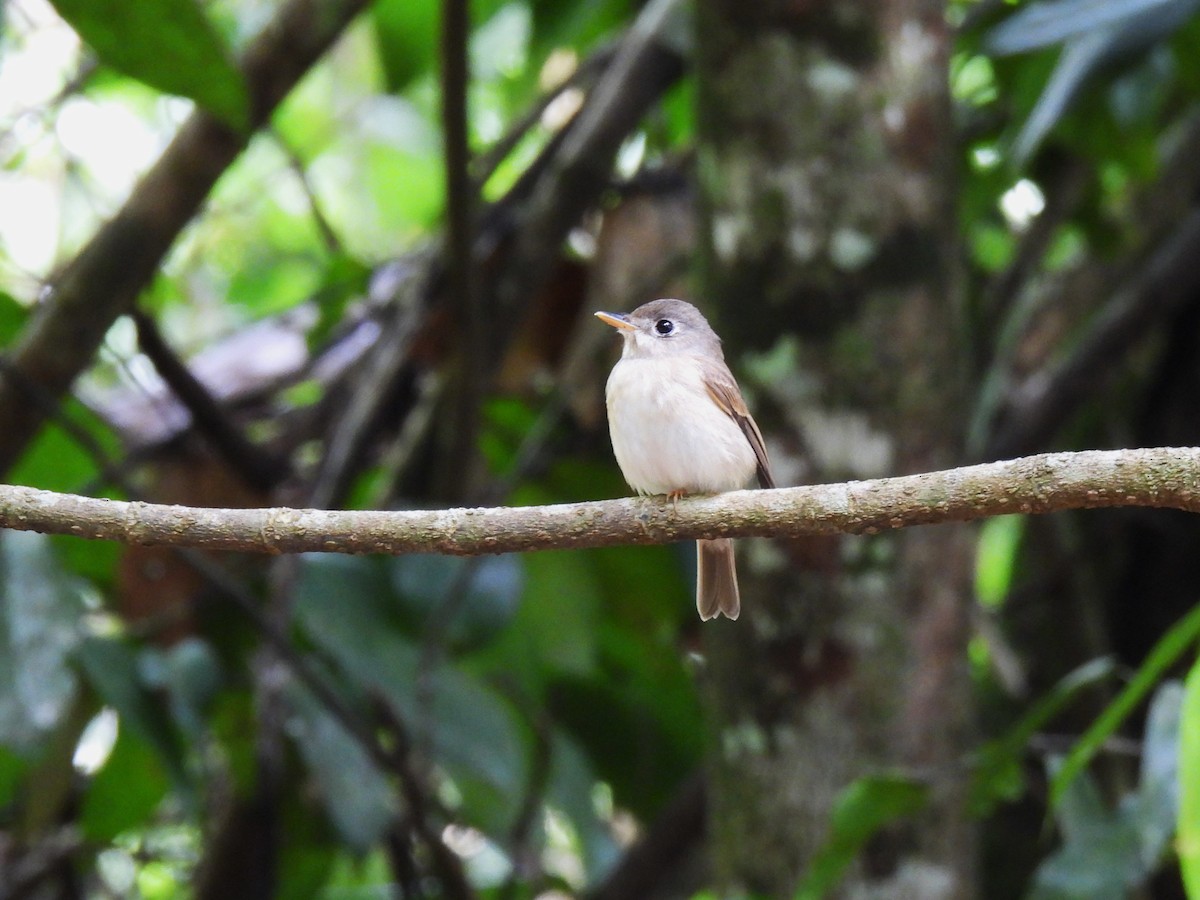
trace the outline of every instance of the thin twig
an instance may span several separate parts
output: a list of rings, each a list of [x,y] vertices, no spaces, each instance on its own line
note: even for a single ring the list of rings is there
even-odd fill
[[[391,752],[381,744],[366,719],[355,711],[310,665],[306,656],[296,649],[286,632],[261,610],[258,602],[219,564],[194,551],[184,550],[183,559],[227,600],[239,610],[263,639],[278,661],[286,667],[299,684],[305,688],[340,726],[359,744],[370,759],[385,772],[394,772],[395,761]]]
[[[429,292],[430,267],[426,258],[419,256],[413,262],[412,270],[397,288],[387,314],[380,321],[380,336],[357,367],[358,372],[351,401],[338,410],[335,421],[326,429],[327,443],[319,468],[309,489],[308,502],[318,506],[337,506],[350,485],[387,403],[394,398],[396,385],[404,373],[410,371],[409,349],[414,338],[425,322]]]
[[[344,255],[344,245],[326,215],[313,187],[304,162],[283,136],[278,129],[272,128],[270,132],[273,139],[287,159],[289,167],[295,176],[306,198],[315,227],[327,251],[336,256]]]
[[[187,410],[197,433],[202,437],[217,455],[247,486],[266,492],[274,488],[287,474],[287,463],[273,457],[251,442],[231,420],[220,404],[174,352],[162,335],[152,317],[136,308],[130,313],[137,329],[139,347],[150,360],[165,383]]]
[[[671,39],[684,5],[677,0],[651,0],[640,12],[613,59],[587,98],[583,109],[565,130],[561,148],[555,153],[544,176],[539,179],[524,210],[521,227],[503,279],[495,291],[498,303],[497,327],[508,323],[512,312],[523,299],[537,293],[557,259],[563,240],[588,208],[595,203],[607,185],[620,143],[633,131],[651,105],[683,74],[684,61]]]
[[[376,706],[379,717],[386,723],[396,742],[395,761],[391,768],[397,775],[408,809],[408,817],[412,831],[429,852],[431,867],[440,884],[442,896],[455,900],[471,900],[474,895],[458,857],[444,842],[430,820],[431,798],[416,770],[413,760],[414,746],[406,724],[392,704],[377,696]]]
[[[470,158],[468,119],[469,58],[468,49],[470,21],[468,0],[442,0],[441,57],[441,103],[446,197],[445,280],[454,321],[456,376],[451,394],[454,406],[450,412],[447,453],[441,466],[443,494],[458,499],[470,495],[478,475],[478,435],[481,405],[492,352],[487,312],[477,289],[473,251],[477,202],[474,184],[469,172]]]
[[[983,319],[977,331],[988,341],[988,346],[981,348],[987,354],[1002,352],[1016,340],[994,341],[996,335],[1005,335],[1004,327],[1010,320],[1014,304],[1031,277],[1038,271],[1054,238],[1059,234],[1060,226],[1075,214],[1094,175],[1093,167],[1084,160],[1072,160],[1048,193],[1046,207],[1032,222],[1019,241],[1011,263],[988,282],[981,295],[979,305]]]
[[[665,877],[678,871],[685,855],[703,839],[707,809],[706,786],[702,771],[696,771],[685,779],[656,821],[622,857],[620,861],[599,885],[584,895],[585,900],[629,900],[635,898],[655,896]]]
[[[1193,210],[1173,235],[1162,244],[1139,275],[1114,294],[1073,347],[1072,352],[1049,369],[1036,373],[1011,392],[1007,405],[1002,408],[984,456],[1005,456],[1026,452],[1041,445],[1079,405],[1084,397],[1091,396],[1109,373],[1119,370],[1118,361],[1155,325],[1192,298],[1200,280],[1195,261],[1200,251],[1200,209]]]
[[[99,441],[83,424],[76,421],[66,413],[59,401],[44,390],[36,382],[32,382],[10,364],[6,356],[0,354],[0,377],[10,380],[14,390],[23,394],[29,403],[39,408],[43,418],[55,424],[93,460],[98,471],[98,479],[92,480],[124,487],[125,481],[121,465],[113,461]]]
[[[596,50],[589,56],[566,78],[540,96],[509,128],[498,140],[471,161],[471,172],[477,191],[481,191],[501,164],[513,151],[524,137],[540,122],[548,107],[568,90],[581,87],[591,81],[610,63],[616,52],[617,44],[608,44]]]
[[[510,874],[497,893],[498,900],[513,900],[517,895],[522,881],[527,882],[541,870],[536,862],[537,854],[532,841],[543,807],[552,769],[552,754],[551,725],[544,713],[531,715],[534,739],[529,776],[523,798],[508,836],[507,854],[511,862]]]

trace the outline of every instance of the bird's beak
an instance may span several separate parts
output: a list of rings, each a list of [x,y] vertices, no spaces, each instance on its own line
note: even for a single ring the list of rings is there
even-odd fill
[[[594,313],[595,316],[605,323],[615,328],[627,330],[636,330],[636,327],[631,321],[627,315],[622,313],[614,313],[599,311]]]

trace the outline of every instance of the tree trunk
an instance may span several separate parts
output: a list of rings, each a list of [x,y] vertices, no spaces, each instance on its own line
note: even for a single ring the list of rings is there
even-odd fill
[[[958,461],[965,385],[953,196],[954,155],[946,77],[950,38],[941,3],[923,0],[798,3],[793,0],[701,0],[698,11],[700,132],[697,166],[702,208],[702,288],[730,350],[760,349],[758,405],[782,484],[859,478],[937,468]],[[930,798],[923,813],[877,834],[848,873],[844,891],[892,897],[965,897],[973,894],[974,839],[966,816],[962,757],[971,721],[965,647],[968,630],[971,536],[965,527],[949,526],[870,538],[817,540],[743,548],[743,618],[707,628],[713,749],[711,831],[718,881],[727,889],[789,897],[828,835],[831,805],[854,778],[901,770],[927,783]]]

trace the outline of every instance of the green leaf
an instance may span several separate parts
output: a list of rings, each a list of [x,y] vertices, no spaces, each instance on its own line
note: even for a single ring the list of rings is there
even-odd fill
[[[1136,44],[1158,39],[1178,27],[1196,9],[1193,0],[1061,0],[1044,1],[1027,4],[988,33],[985,44],[990,53],[1001,55],[1025,52],[1112,27],[1119,31],[1128,29]]]
[[[373,185],[385,185],[387,189],[374,191],[372,198],[378,210],[381,226],[403,234],[417,235],[437,222],[442,213],[444,195],[441,157],[435,153],[416,153],[377,142],[367,144],[363,149],[364,177]]]
[[[516,611],[524,583],[521,555],[514,554],[468,559],[437,554],[408,554],[391,561],[393,584],[401,604],[415,623],[420,633],[431,627],[438,628],[451,648],[460,649],[485,644],[510,621]],[[452,616],[450,621],[443,621],[448,614]]]
[[[149,743],[129,728],[119,727],[117,739],[108,760],[92,779],[85,795],[79,821],[84,835],[91,840],[101,843],[109,842],[118,835],[146,821],[166,794],[169,784],[161,760]]]
[[[595,662],[596,632],[597,619],[602,602],[592,564],[583,553],[545,553],[529,555],[525,561],[527,588],[509,635],[517,642],[522,644],[544,670],[584,674],[591,671]]]
[[[199,737],[204,725],[204,716],[216,696],[222,681],[221,666],[212,648],[200,638],[188,637],[164,651],[157,648],[145,648],[138,656],[139,675],[146,686],[156,691],[166,691],[171,713],[176,723],[184,733]]]
[[[89,637],[78,647],[77,656],[90,682],[103,701],[118,712],[121,730],[128,728],[154,749],[177,789],[187,800],[192,801],[190,782],[185,766],[183,741],[162,698],[148,690],[140,675],[137,655],[133,647],[118,639]]]
[[[682,778],[701,762],[705,730],[695,683],[681,663],[677,649],[660,635],[643,635],[602,622],[597,626],[601,642],[595,673],[584,676],[566,676],[551,683],[549,697],[554,716],[585,750],[599,778],[611,784],[616,803],[641,818],[651,818],[673,793]]]
[[[29,310],[18,302],[12,295],[0,289],[0,346],[8,347],[24,325],[29,315]]]
[[[534,39],[532,54],[536,59],[558,46],[565,45],[582,51],[627,24],[637,6],[629,0],[533,0],[530,4],[533,15]]]
[[[555,730],[551,742],[551,762],[546,797],[548,804],[565,814],[570,820],[579,839],[589,883],[593,882],[609,868],[620,856],[620,848],[613,835],[610,825],[597,814],[594,796],[598,780],[596,774],[582,750],[572,739],[560,730]]]
[[[400,92],[421,75],[434,72],[437,58],[439,4],[434,0],[377,0],[372,6],[372,19],[379,56],[383,67],[388,91]]]
[[[80,639],[79,621],[82,610],[78,582],[62,568],[45,536],[30,532],[6,532],[0,535],[0,743],[18,750],[32,750],[67,714],[76,690],[76,680],[67,662]]]
[[[982,817],[990,813],[999,801],[1016,799],[1023,790],[1022,758],[1030,739],[1075,698],[1082,689],[1112,675],[1116,670],[1116,663],[1111,657],[1103,657],[1085,663],[1066,675],[1043,697],[1002,737],[984,744],[977,753],[971,788],[970,806],[974,815]]]
[[[57,424],[51,422],[40,434],[14,468],[8,479],[9,483],[27,485],[43,489],[64,492],[78,492],[97,476],[99,462],[92,453]],[[111,431],[90,427],[96,417],[76,400],[72,399],[61,407],[61,414],[76,423],[80,429],[89,433],[102,450],[114,457],[118,448]]]
[[[1018,515],[996,517],[986,520],[980,530],[977,546],[975,572],[975,591],[978,602],[986,609],[995,609],[1002,605],[1010,590],[1021,536],[1024,532],[1025,517]]]
[[[343,323],[346,309],[351,302],[367,292],[372,272],[371,268],[350,254],[339,252],[331,255],[326,261],[321,283],[313,299],[318,306],[319,320],[316,326],[308,332],[307,337],[310,347],[322,346],[337,327]]]
[[[1115,900],[1144,885],[1158,868],[1174,834],[1177,810],[1178,754],[1183,690],[1177,681],[1162,683],[1151,701],[1142,749],[1138,788],[1123,795],[1114,811],[1105,803],[1094,779],[1086,771],[1068,785],[1055,812],[1065,843],[1037,868],[1030,897],[1036,900],[1055,898],[1111,898]],[[1049,774],[1054,775],[1060,764],[1056,758],[1048,761]]]
[[[138,3],[127,0],[50,0],[55,8],[106,65],[164,92],[190,98],[233,127],[245,130],[249,124],[249,98],[243,78],[230,59],[226,46],[199,5],[193,0],[147,0]]]
[[[1071,781],[1087,766],[1106,740],[1118,729],[1127,717],[1158,683],[1166,672],[1200,637],[1200,604],[1168,630],[1152,649],[1128,684],[1099,716],[1070,751],[1054,778],[1051,787],[1051,804],[1056,805]]]
[[[488,826],[497,826],[514,816],[526,786],[526,764],[521,734],[506,701],[493,690],[445,659],[434,665],[423,657],[422,649],[405,635],[398,601],[391,589],[385,559],[353,558],[330,554],[307,554],[297,590],[297,618],[312,640],[323,647],[358,685],[387,699],[407,724],[416,741],[428,743],[465,798],[469,815],[487,818]]]
[[[1183,687],[1177,680],[1163,682],[1152,698],[1146,722],[1137,790],[1122,798],[1120,812],[1134,827],[1139,839],[1141,859],[1145,875],[1149,875],[1158,864],[1174,836],[1179,804],[1179,760],[1178,755],[1183,696]]]
[[[928,786],[898,774],[859,778],[841,791],[832,810],[830,833],[824,845],[814,857],[795,895],[798,900],[818,900],[831,892],[865,843],[879,830],[897,819],[918,812],[928,799]]]
[[[1016,241],[1010,230],[996,223],[977,220],[970,225],[969,239],[973,261],[986,272],[993,273],[998,272],[1009,265],[1015,253]]]
[[[1183,880],[1190,898],[1200,898],[1200,659],[1192,667],[1187,677],[1182,705],[1178,752],[1179,770],[1179,802],[1176,844]]]
[[[30,763],[7,746],[0,744],[0,811],[14,802],[23,779],[30,767]]]
[[[1095,782],[1087,772],[1068,785],[1055,812],[1064,838],[1064,845],[1045,859],[1035,872],[1029,900],[1118,900],[1125,897],[1127,887],[1137,884],[1144,875],[1137,832],[1130,821],[1114,813],[1106,807]],[[1058,764],[1057,760],[1047,760],[1052,774]]]
[[[316,782],[322,802],[343,840],[357,853],[364,853],[380,839],[397,813],[395,795],[387,781],[356,739],[349,733],[306,691],[297,688],[289,692],[289,702],[292,712],[289,731]]]

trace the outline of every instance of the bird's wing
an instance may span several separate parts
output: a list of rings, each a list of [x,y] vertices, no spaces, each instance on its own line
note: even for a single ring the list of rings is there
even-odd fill
[[[761,432],[752,417],[731,374],[727,370],[723,372],[715,372],[707,368],[704,373],[705,386],[715,403],[738,424],[753,449],[757,462],[757,474],[760,488],[774,488],[775,484]]]

